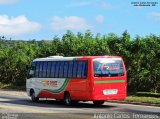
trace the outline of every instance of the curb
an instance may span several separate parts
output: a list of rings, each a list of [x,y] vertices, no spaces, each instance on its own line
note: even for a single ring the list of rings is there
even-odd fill
[[[131,104],[136,105],[149,106],[160,107],[160,104],[154,104],[144,103],[136,102],[132,102],[118,101],[105,101],[108,102],[114,103],[127,104]]]

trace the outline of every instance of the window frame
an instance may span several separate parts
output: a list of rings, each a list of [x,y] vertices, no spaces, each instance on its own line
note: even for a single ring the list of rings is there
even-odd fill
[[[40,78],[63,78],[80,79],[86,79],[88,75],[88,60],[69,60],[65,61],[38,61],[32,62],[32,66],[31,64],[32,67],[34,62],[34,75],[31,77]],[[78,72],[80,72],[80,76],[78,78]],[[59,73],[63,73],[62,75]],[[46,69],[45,71],[43,70]],[[45,76],[44,74],[45,72]]]

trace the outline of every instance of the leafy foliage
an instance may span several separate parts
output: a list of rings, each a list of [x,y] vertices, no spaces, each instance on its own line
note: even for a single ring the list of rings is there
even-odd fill
[[[25,83],[27,68],[26,70],[26,65],[30,64],[32,60],[38,57],[44,57],[56,55],[71,56],[99,55],[119,55],[123,57],[127,69],[128,79],[128,88],[129,92],[144,91],[160,92],[160,37],[152,34],[148,36],[142,37],[138,36],[133,39],[131,38],[129,33],[125,30],[121,37],[116,35],[117,34],[112,33],[105,35],[98,34],[94,36],[90,31],[87,31],[83,34],[79,32],[75,35],[71,31],[67,31],[62,38],[54,37],[53,40],[46,40],[38,41],[34,40],[28,41],[12,40],[0,39],[0,82],[5,83],[10,83],[18,85],[24,85]]]

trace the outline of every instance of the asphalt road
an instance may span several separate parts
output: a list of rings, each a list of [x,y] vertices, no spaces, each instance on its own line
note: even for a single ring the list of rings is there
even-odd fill
[[[20,95],[9,93],[1,93],[0,91],[0,119],[99,119],[124,119],[122,118],[131,119],[149,119],[147,118],[154,119],[160,119],[160,107],[146,106],[135,105],[127,104],[122,104],[112,103],[106,102],[104,105],[100,106],[95,106],[90,102],[81,102],[75,105],[71,106],[67,106],[60,102],[53,100],[46,99],[44,100],[40,100],[39,102],[35,103],[31,102],[30,98],[26,95]]]

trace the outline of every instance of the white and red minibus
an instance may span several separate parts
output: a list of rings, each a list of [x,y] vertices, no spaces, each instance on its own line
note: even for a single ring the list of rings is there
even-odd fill
[[[126,93],[127,79],[125,66],[123,61],[121,57],[117,56],[90,56],[72,57],[54,56],[43,58],[38,58],[32,61],[31,65],[28,71],[28,77],[26,83],[27,94],[31,97],[32,101],[37,101],[41,98],[51,98],[59,100],[63,100],[68,106],[75,102],[82,101],[93,101],[94,104],[99,105],[103,104],[107,100],[122,100],[126,98]]]

